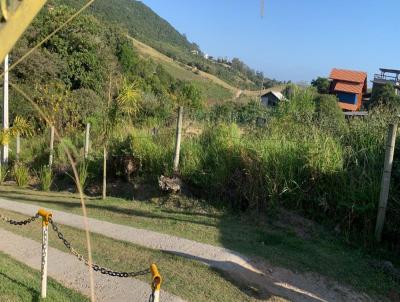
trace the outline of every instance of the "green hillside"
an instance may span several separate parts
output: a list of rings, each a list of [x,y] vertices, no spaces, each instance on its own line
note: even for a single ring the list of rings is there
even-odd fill
[[[262,84],[266,89],[280,84],[282,83],[264,77],[263,72],[258,72],[249,67],[238,58],[233,58],[231,62],[224,59],[205,59],[198,45],[187,40],[185,36],[177,31],[173,26],[159,16],[142,2],[134,0],[99,0],[94,2],[88,11],[101,20],[106,22],[115,24],[127,31],[129,35],[143,42],[171,58],[184,64],[213,75],[233,86],[240,89],[255,90],[259,90]],[[54,0],[51,2],[57,5],[62,4],[71,6],[75,8],[81,7],[86,2],[83,0]],[[199,52],[197,54],[191,52],[193,51]]]
[[[189,51],[194,49],[198,50],[197,46],[189,42],[184,35],[181,34],[165,20],[159,16],[147,6],[140,1],[132,0],[100,0],[94,2],[91,6],[88,11],[94,14],[98,17],[109,22],[117,24],[128,30],[129,34],[147,43],[152,45],[156,44],[168,47],[175,47]],[[79,0],[54,0],[53,3],[58,4],[70,5],[76,8],[80,7],[87,1]]]

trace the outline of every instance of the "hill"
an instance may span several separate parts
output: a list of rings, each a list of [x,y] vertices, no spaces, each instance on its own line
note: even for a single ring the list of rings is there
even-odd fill
[[[206,89],[211,89],[212,93],[206,94],[206,97],[211,98],[218,96],[222,96],[239,97],[240,95],[251,96],[257,96],[261,93],[265,93],[271,90],[271,88],[264,88],[262,91],[258,90],[242,90],[233,86],[214,75],[197,69],[197,68],[187,65],[178,61],[174,60],[148,45],[134,38],[129,36],[133,43],[133,45],[140,55],[146,58],[150,58],[161,65],[173,76],[178,79],[192,81],[199,87]],[[274,89],[281,90],[283,89],[284,85],[274,86]],[[215,94],[217,90],[220,90],[218,94]],[[215,87],[216,85],[220,87]]]
[[[198,46],[189,42],[185,36],[181,34],[165,20],[159,16],[141,1],[131,0],[100,0],[93,3],[88,11],[100,18],[111,23],[117,24],[128,30],[129,34],[151,45],[157,44],[169,48],[178,48],[184,50],[199,50]],[[80,0],[53,0],[53,4],[60,4],[69,5],[75,8],[81,7],[86,1]]]
[[[115,24],[126,30],[129,35],[152,47],[161,53],[172,59],[217,77],[232,86],[244,90],[259,90],[262,84],[266,89],[282,83],[265,77],[262,72],[258,72],[249,67],[239,59],[235,58],[230,61],[223,59],[205,59],[198,44],[188,41],[186,36],[180,33],[169,23],[140,1],[132,0],[111,0],[107,1],[101,0],[93,3],[88,12],[94,15],[98,18],[109,23]],[[75,8],[81,7],[86,1],[81,0],[53,0],[52,2],[56,4],[62,4],[71,6]]]
[[[194,110],[201,108],[205,103],[212,104],[237,98],[242,94],[253,97],[259,95],[259,90],[247,91],[210,72],[202,71],[179,60],[170,57],[135,38],[128,38],[127,29],[119,23],[108,20],[100,13],[107,9],[105,1],[99,1],[90,11],[78,17],[66,28],[59,32],[35,51],[29,58],[16,66],[11,73],[11,82],[27,90],[48,116],[53,116],[56,124],[67,131],[80,126],[88,119],[92,119],[101,114],[102,103],[107,91],[111,74],[120,88],[125,80],[136,84],[143,96],[144,104],[149,107],[142,110],[153,117],[155,121],[164,121],[171,113],[178,102]],[[20,57],[69,18],[80,4],[80,0],[65,1],[61,0],[53,0],[48,3],[21,39],[11,54],[12,59]],[[34,124],[42,126],[43,122],[39,116],[32,117],[30,113],[32,107],[13,89],[11,98],[17,100],[11,104],[11,112],[34,120]],[[165,21],[158,17],[156,23],[163,27],[166,34],[159,37],[181,35]],[[170,41],[169,45],[183,51],[190,43],[176,38],[176,42]],[[136,1],[121,1],[120,5],[124,4],[141,7],[148,15],[152,11]],[[142,35],[151,28],[143,26]],[[56,120],[59,114],[69,118]],[[110,13],[111,17],[119,14]],[[212,64],[224,65],[216,62]],[[157,18],[153,12],[153,18]],[[62,103],[62,108],[58,107]]]

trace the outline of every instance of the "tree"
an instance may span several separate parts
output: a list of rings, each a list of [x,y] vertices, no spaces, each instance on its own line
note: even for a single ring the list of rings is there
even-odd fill
[[[191,83],[187,83],[185,82],[181,88],[180,92],[179,93],[179,100],[181,104],[190,108],[197,109],[201,109],[203,105],[202,100],[202,95],[200,90],[192,84]]]
[[[124,41],[126,42],[118,46],[118,48],[117,55],[122,68],[123,72],[128,73],[132,73],[138,64],[139,60],[137,53],[135,51],[132,46],[132,42],[130,45],[128,41]]]
[[[345,118],[342,110],[338,105],[338,100],[336,96],[332,95],[320,95],[315,98],[316,109],[315,107],[316,115],[316,119],[319,125],[324,128],[330,131],[340,130],[345,124]]]
[[[106,199],[107,173],[107,152],[110,141],[117,132],[118,127],[124,125],[125,128],[127,123],[129,123],[132,118],[135,117],[140,109],[140,103],[139,103],[141,94],[136,83],[128,82],[128,79],[122,79],[122,83],[115,82],[114,83],[110,77],[108,96],[108,100],[103,106],[101,130],[103,149],[103,187],[102,198]],[[116,93],[113,92],[113,85],[116,85]]]
[[[380,104],[393,105],[399,105],[400,103],[400,97],[396,94],[395,87],[391,84],[387,84],[383,85],[376,85],[373,89],[371,97],[371,104],[374,105]]]
[[[319,94],[329,94],[330,84],[330,83],[329,79],[321,77],[317,77],[319,78],[312,80],[311,85],[316,88],[317,88]]]

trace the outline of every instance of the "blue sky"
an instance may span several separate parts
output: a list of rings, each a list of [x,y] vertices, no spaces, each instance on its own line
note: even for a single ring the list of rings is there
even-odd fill
[[[142,0],[162,17],[168,21],[179,31],[186,34],[189,40],[198,43],[204,52],[214,56],[238,57],[255,69],[263,71],[266,76],[281,80],[308,81],[318,76],[327,76],[333,67],[367,71],[370,77],[381,67],[400,68],[400,47],[398,15],[400,11],[400,0],[265,0],[265,16],[261,19],[260,10],[260,0]]]

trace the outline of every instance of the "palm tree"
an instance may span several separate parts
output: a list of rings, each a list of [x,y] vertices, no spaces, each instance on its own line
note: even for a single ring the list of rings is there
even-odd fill
[[[31,136],[33,133],[33,126],[27,120],[20,116],[16,116],[11,127],[7,129],[1,129],[0,132],[0,145],[2,146],[9,143],[10,139],[15,137],[26,136]],[[1,160],[0,163],[0,180],[4,179],[7,172],[7,167],[1,167]]]
[[[141,94],[139,89],[137,83],[128,81],[127,79],[123,79],[121,84],[117,88],[116,96],[113,96],[113,82],[110,78],[108,100],[103,109],[101,131],[103,150],[103,187],[102,198],[106,199],[107,173],[107,152],[111,138],[117,133],[119,126],[131,121],[136,115],[140,109],[140,98]],[[114,84],[118,85],[118,83],[114,83]]]

